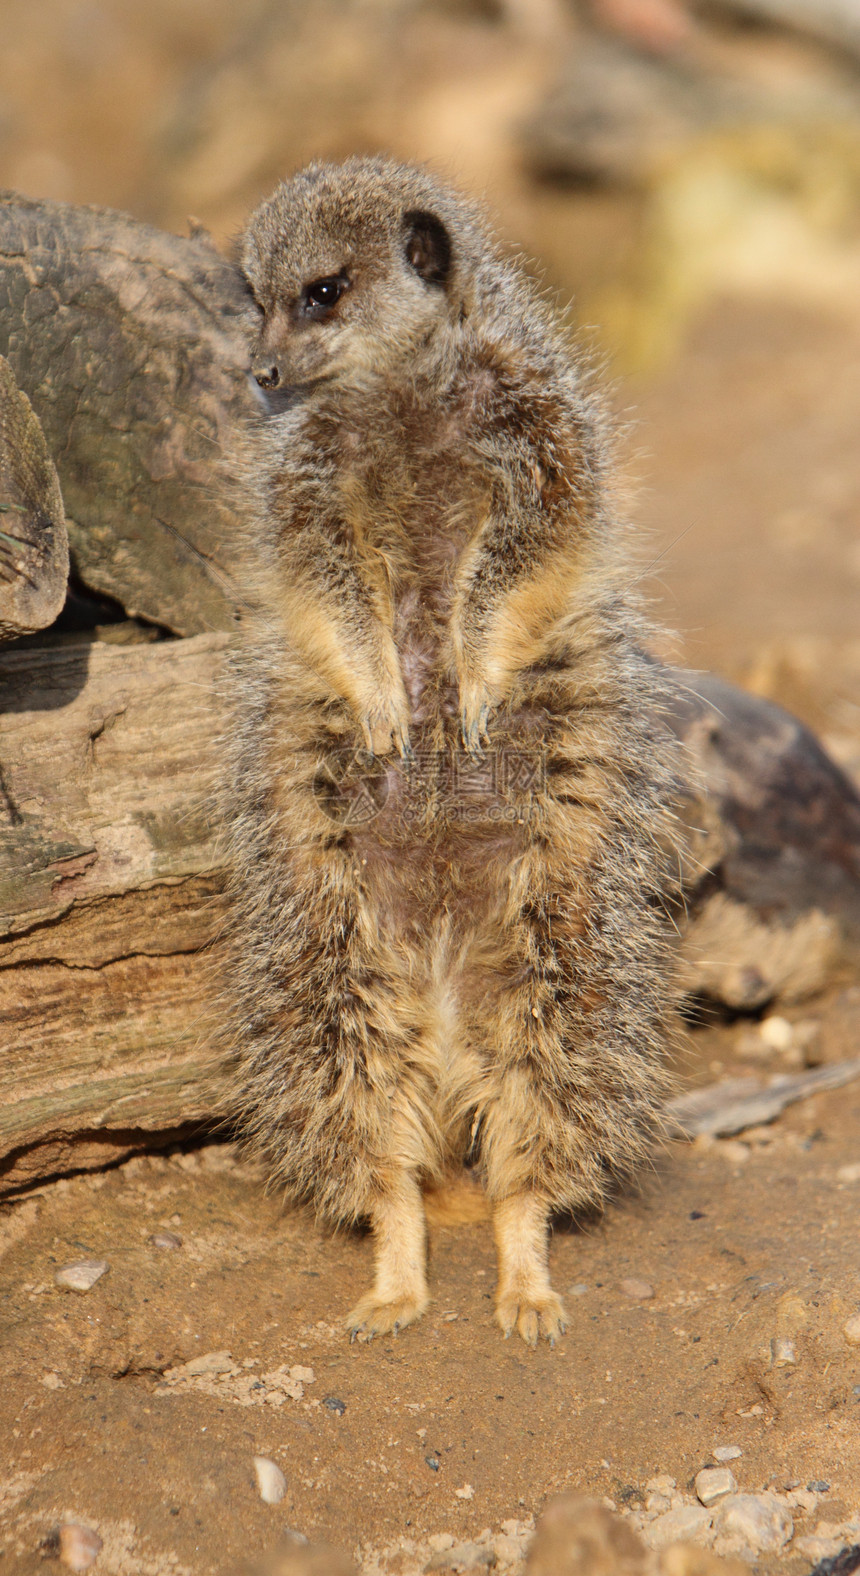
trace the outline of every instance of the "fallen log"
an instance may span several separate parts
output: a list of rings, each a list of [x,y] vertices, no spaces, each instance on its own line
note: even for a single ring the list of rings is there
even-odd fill
[[[207,948],[217,928],[223,869],[211,804],[219,714],[215,688],[226,637],[215,634],[127,646],[89,639],[2,654],[0,661],[0,1014],[4,1027],[4,1076],[0,1107],[0,1180],[8,1188],[48,1173],[97,1164],[187,1128],[210,1114],[202,1082],[207,1050],[200,1022],[206,999]]]
[[[180,238],[108,210],[29,200],[13,193],[0,193],[0,350],[37,414],[58,470],[75,568],[84,585],[118,600],[127,612],[184,635],[232,625],[234,602],[231,579],[236,531],[230,505],[217,481],[222,454],[241,424],[258,409],[249,378],[249,347],[257,315],[241,273],[202,236]]]
[[[4,1023],[3,1080],[0,1089],[0,1190],[24,1187],[51,1173],[93,1166],[205,1127],[218,1113],[207,1024],[217,957],[212,951],[223,913],[224,855],[213,810],[223,716],[221,698],[227,637],[221,633],[120,645],[135,627],[117,625],[110,641],[86,637],[0,652],[0,1017]],[[716,680],[695,676],[673,723],[698,762],[706,793],[690,798],[690,912],[704,920],[716,899],[743,918],[740,958],[728,948],[722,979],[704,975],[691,957],[686,988],[718,995],[736,975],[755,985],[753,1005],[791,991],[793,975],[773,971],[774,937],[790,940],[814,911],[847,935],[860,935],[860,800],[796,718]],[[807,968],[808,940],[800,933],[802,957],[791,966]],[[806,971],[804,990],[823,983]]]
[[[19,390],[8,363],[0,355],[0,641],[41,630],[53,623],[64,605],[69,571],[69,553],[65,517],[58,479],[38,420],[26,396]]]

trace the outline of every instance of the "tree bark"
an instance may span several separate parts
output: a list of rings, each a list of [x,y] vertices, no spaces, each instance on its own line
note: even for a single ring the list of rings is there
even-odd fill
[[[116,213],[0,193],[0,350],[37,414],[59,474],[74,565],[85,586],[117,599],[128,612],[183,635],[231,625],[235,601],[231,575],[236,553],[235,525],[221,475],[224,452],[239,428],[258,408],[249,378],[249,348],[257,315],[240,271],[217,253],[205,237],[179,238]]]
[[[223,868],[211,800],[220,720],[217,684],[226,637],[214,634],[126,647],[87,639],[40,649],[9,651],[0,656],[0,986],[4,1073],[0,1102],[0,1187],[15,1187],[47,1173],[104,1162],[211,1116],[205,1085],[208,947],[218,928]]]
[[[8,363],[0,355],[0,641],[44,629],[56,619],[64,604],[69,572],[69,552],[64,510],[56,471],[51,460],[40,424],[26,396],[18,388]]]

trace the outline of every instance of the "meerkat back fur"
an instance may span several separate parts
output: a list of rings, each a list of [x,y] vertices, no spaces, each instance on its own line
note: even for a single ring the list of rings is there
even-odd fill
[[[610,430],[603,407],[554,314],[518,264],[504,257],[476,209],[425,171],[381,159],[352,159],[339,166],[313,165],[278,188],[249,221],[242,265],[262,317],[253,373],[284,405],[250,432],[243,470],[253,537],[248,614],[232,668],[229,815],[235,850],[228,969],[234,1102],[248,1136],[267,1157],[273,1178],[333,1222],[370,1221],[375,1244],[376,1282],[346,1321],[353,1335],[397,1331],[428,1305],[423,1193],[466,1159],[481,1176],[493,1217],[498,1257],[497,1322],[532,1343],[561,1333],[566,1317],[548,1275],[548,1218],[600,1204],[614,1178],[639,1169],[660,1122],[670,1001],[673,751],[659,716],[664,678],[642,653],[643,631],[612,501]]]

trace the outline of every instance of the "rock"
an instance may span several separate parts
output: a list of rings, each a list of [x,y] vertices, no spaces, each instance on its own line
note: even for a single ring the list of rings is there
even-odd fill
[[[769,1048],[778,1051],[785,1051],[791,1046],[793,1038],[793,1027],[790,1021],[781,1016],[772,1015],[765,1018],[760,1025],[759,1030],[760,1037]]]
[[[860,1163],[851,1163],[842,1166],[836,1171],[837,1181],[844,1183],[852,1183],[860,1181]]]
[[[746,1550],[755,1553],[777,1551],[785,1546],[793,1534],[793,1522],[789,1511],[771,1494],[766,1493],[758,1495],[733,1494],[724,1499],[717,1510],[714,1525],[716,1551],[720,1553],[741,1553]]]
[[[456,1498],[466,1501],[471,1500],[474,1496],[474,1491],[473,1487],[470,1483],[466,1483],[460,1488],[453,1490]]]
[[[643,1548],[633,1529],[594,1500],[567,1492],[551,1499],[539,1520],[527,1560],[527,1576],[638,1576],[642,1570]]]
[[[793,1341],[787,1337],[780,1337],[775,1340],[773,1350],[773,1362],[775,1367],[796,1365],[797,1361],[796,1349]]]
[[[716,1447],[713,1452],[714,1459],[719,1462],[723,1463],[740,1458],[743,1453],[740,1447],[733,1444]]]
[[[713,1521],[711,1513],[702,1506],[690,1504],[672,1509],[647,1525],[643,1530],[643,1537],[650,1547],[658,1549],[676,1542],[702,1543],[709,1540]]]
[[[271,1505],[280,1503],[286,1492],[287,1486],[285,1476],[275,1462],[265,1456],[253,1456],[253,1462],[259,1493],[264,1502]]]
[[[56,1285],[62,1289],[87,1293],[110,1268],[106,1260],[84,1260],[67,1265],[56,1272],[54,1278]]]
[[[433,1554],[436,1554],[453,1548],[456,1541],[453,1535],[449,1533],[442,1532],[431,1535],[427,1540],[428,1546]]]
[[[290,1377],[295,1383],[312,1384],[315,1382],[315,1374],[313,1369],[309,1367],[298,1365],[292,1365],[289,1370]]]
[[[496,1555],[492,1546],[470,1543],[454,1545],[450,1548],[434,1554],[424,1568],[426,1572],[439,1571],[449,1571],[464,1576],[468,1573],[483,1572],[496,1565]]]
[[[147,1240],[151,1246],[161,1249],[172,1250],[180,1248],[183,1242],[182,1237],[175,1233],[167,1230],[161,1230],[150,1235]]]
[[[513,1564],[523,1559],[528,1538],[517,1538],[505,1533],[501,1533],[493,1538],[492,1546],[498,1563],[504,1565]]]
[[[725,1496],[736,1492],[737,1484],[732,1472],[725,1466],[702,1469],[695,1478],[695,1491],[702,1505],[709,1507]]]
[[[646,1481],[645,1487],[646,1491],[668,1496],[676,1489],[676,1480],[671,1476],[664,1474],[660,1474]]]
[[[726,1560],[707,1550],[684,1544],[675,1544],[662,1551],[659,1557],[657,1569],[660,1576],[750,1576],[749,1567],[743,1562],[733,1559]]]
[[[620,1281],[620,1290],[627,1296],[635,1300],[649,1300],[655,1295],[653,1286],[648,1282],[635,1278],[628,1278]]]
[[[57,1538],[57,1547],[60,1562],[74,1572],[84,1572],[94,1565],[103,1547],[103,1541],[96,1531],[82,1524],[67,1523],[60,1526]]]
[[[312,1544],[300,1535],[289,1534],[281,1546],[250,1567],[243,1566],[241,1576],[357,1576],[356,1567],[350,1558],[341,1550],[326,1544]]]
[[[171,1371],[174,1377],[192,1377],[206,1375],[214,1375],[233,1372],[235,1368],[229,1351],[225,1350],[202,1354],[178,1368]]]
[[[843,1334],[849,1345],[856,1346],[860,1346],[860,1312],[850,1317],[843,1327]]]

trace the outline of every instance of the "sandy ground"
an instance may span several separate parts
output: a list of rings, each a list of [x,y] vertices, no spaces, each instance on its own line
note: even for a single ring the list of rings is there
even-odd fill
[[[743,1490],[817,1488],[818,1502],[795,1515],[795,1540],[782,1555],[762,1557],[758,1570],[809,1571],[812,1557],[791,1551],[822,1522],[835,1526],[860,1510],[860,1353],[841,1332],[860,1305],[856,1236],[858,1134],[860,1083],[795,1107],[744,1143],[677,1144],[660,1157],[638,1196],[620,1200],[603,1220],[553,1235],[553,1275],[570,1308],[570,1331],[555,1351],[505,1343],[491,1321],[495,1266],[487,1223],[432,1230],[433,1308],[420,1325],[395,1338],[349,1347],[337,1323],[370,1279],[370,1244],[359,1236],[322,1236],[306,1213],[285,1213],[227,1147],[135,1160],[108,1174],[52,1183],[4,1209],[0,1275],[4,1380],[0,1396],[0,1498],[4,1567],[19,1576],[45,1568],[39,1544],[63,1517],[94,1523],[106,1543],[96,1568],[107,1573],[228,1573],[290,1528],[358,1552],[366,1569],[420,1570],[401,1541],[441,1532],[460,1537],[530,1519],[555,1489],[579,1486],[635,1511],[652,1476],[669,1473],[683,1492],[719,1444],[741,1447],[732,1469]],[[860,478],[855,436],[860,409],[857,334],[823,317],[733,303],[712,309],[669,371],[640,387],[636,469],[647,484],[636,510],[652,533],[665,616],[679,628],[690,660],[721,667],[797,704],[850,755],[857,746],[854,629],[858,563],[850,539]],[[692,1030],[681,1072],[708,1082],[736,1070],[780,1071],[780,1063],[743,1060],[751,1029],[741,1023]],[[788,1015],[820,1021],[816,1058],[833,1061],[856,1051],[860,990],[849,982]],[[59,1290],[53,1276],[64,1264],[96,1257],[110,1268],[87,1294]],[[287,1476],[287,1496],[275,1507],[260,1501],[251,1462],[258,1453],[272,1458]],[[171,1379],[169,1369],[214,1351],[223,1372]],[[630,1277],[650,1284],[653,1297],[633,1299],[620,1286]],[[775,1360],[778,1340],[793,1341],[796,1363]],[[172,1247],[152,1243],[159,1230],[182,1240]]]
[[[740,1488],[805,1494],[786,1552],[760,1558],[759,1572],[808,1573],[815,1556],[798,1541],[860,1512],[860,1349],[847,1344],[842,1327],[860,1307],[856,1228],[860,1082],[797,1106],[741,1143],[677,1144],[660,1156],[638,1195],[618,1201],[603,1220],[553,1235],[553,1276],[570,1309],[570,1331],[554,1352],[504,1341],[492,1323],[493,1257],[488,1224],[432,1229],[432,1311],[401,1337],[350,1347],[337,1322],[370,1281],[370,1244],[359,1236],[322,1236],[306,1213],[286,1213],[224,1145],[135,1161],[104,1175],[52,1182],[0,1211],[0,1561],[15,1576],[56,1568],[43,1542],[63,1518],[95,1525],[104,1541],[97,1576],[228,1576],[290,1529],[331,1539],[364,1565],[405,1576],[427,1563],[426,1535],[522,1531],[555,1489],[581,1487],[636,1515],[650,1478],[667,1473],[685,1495],[717,1446],[740,1447],[731,1465]],[[856,228],[790,229],[801,209],[775,209],[774,270],[791,273],[791,291],[737,288],[746,266],[744,184],[731,183],[734,248],[709,240],[708,288],[687,294],[674,331],[682,344],[627,361],[648,368],[618,385],[616,400],[638,423],[625,448],[643,540],[639,571],[688,664],[716,668],[799,711],[859,779],[860,355]],[[40,195],[124,204],[160,223],[180,225],[190,207],[223,239],[272,177],[305,155],[297,129],[317,91],[312,73],[288,103],[240,61],[212,79],[222,118],[198,145],[176,106],[209,126],[208,78],[188,97],[183,76],[198,49],[197,26],[228,36],[231,6],[116,8],[111,29],[98,26],[97,7],[60,6],[58,28],[17,0],[6,19],[1,82],[9,110],[2,180]],[[551,284],[579,292],[581,315],[602,325],[635,309],[659,315],[688,264],[664,202],[648,231],[642,200],[526,187],[510,129],[532,103],[543,65],[495,44],[472,21],[453,51],[446,33],[422,94],[396,73],[386,121],[375,104],[372,142],[449,161],[468,183],[486,187],[512,233],[545,259]],[[693,1029],[680,1073],[701,1083],[753,1067],[765,1077],[782,1065],[748,1061],[748,1025]],[[828,1062],[857,1052],[860,991],[850,980],[788,1014],[821,1024],[815,1055]],[[372,135],[349,95],[367,71],[346,38],[331,82],[352,116],[323,151],[368,145]],[[269,126],[287,118],[296,154],[226,168],[225,153],[270,146],[251,111]],[[88,1293],[59,1290],[53,1277],[65,1264],[95,1257],[110,1266]],[[281,1466],[288,1490],[277,1506],[261,1502],[251,1460],[262,1453]],[[214,1352],[208,1372],[184,1378],[169,1370]],[[852,279],[822,305],[820,279]],[[630,1297],[622,1284],[643,1280],[654,1296]]]

